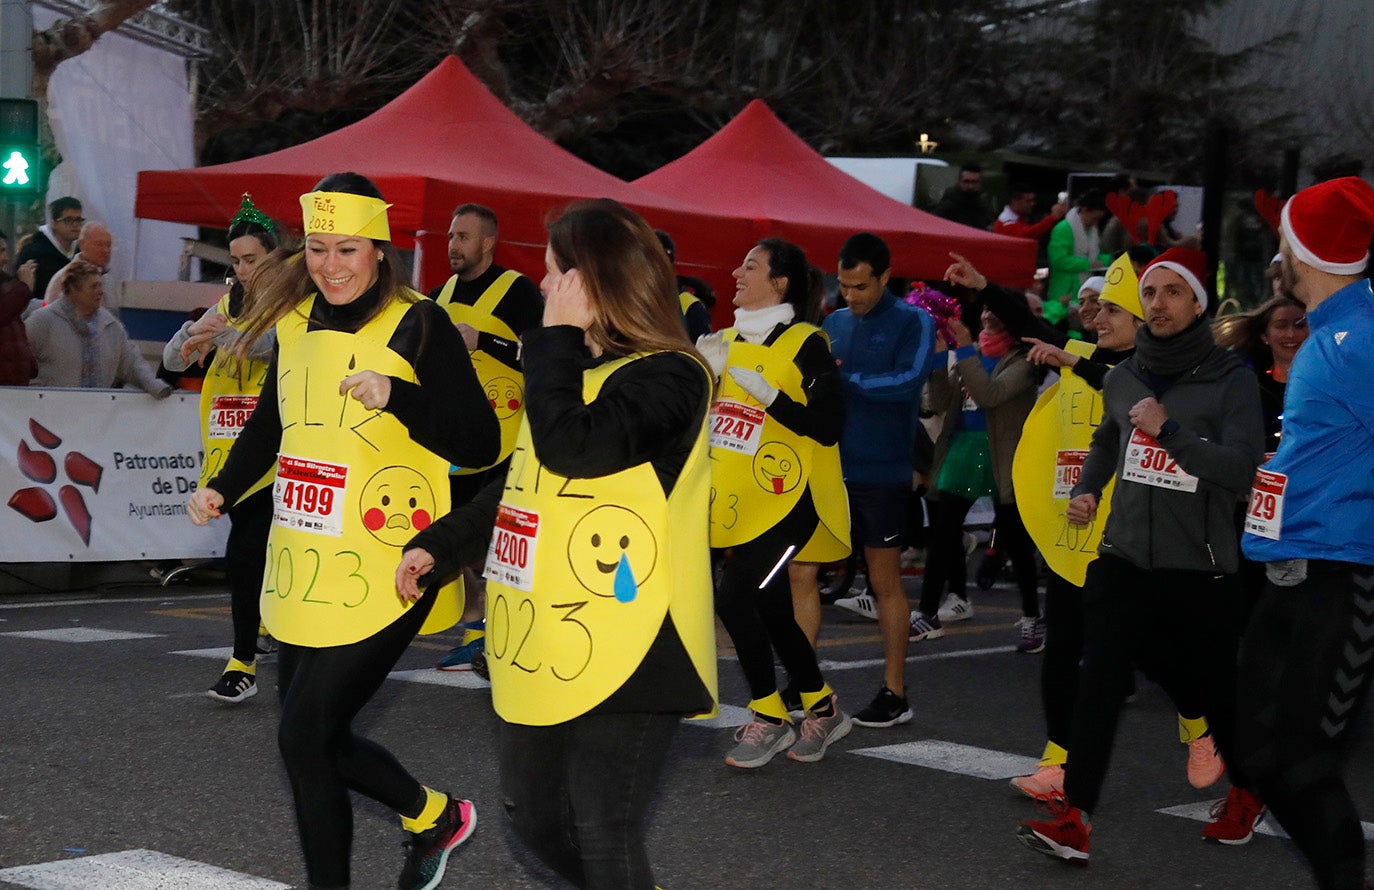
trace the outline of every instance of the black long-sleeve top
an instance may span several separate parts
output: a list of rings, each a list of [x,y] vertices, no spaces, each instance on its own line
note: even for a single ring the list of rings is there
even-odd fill
[[[467,357],[466,347],[444,310],[429,300],[419,300],[409,307],[387,346],[409,361],[416,370],[417,384],[391,377],[391,393],[386,409],[405,426],[413,440],[448,461],[463,466],[481,466],[492,463],[498,455],[500,439],[499,424]],[[279,352],[275,349],[257,406],[230,452],[222,471],[207,485],[224,496],[226,504],[232,504],[275,463],[282,434],[276,381]],[[309,321],[309,330],[328,329],[354,334],[380,299],[375,285],[356,300],[337,307],[317,297]]]
[[[584,344],[582,329],[564,325],[531,330],[524,335],[522,355],[526,380],[526,415],[537,460],[550,470],[569,479],[606,476],[646,462],[651,464],[667,497],[672,491],[701,428],[712,395],[700,363],[683,353],[665,352],[646,356],[612,373],[590,405],[583,398],[583,372],[615,357],[593,358]],[[593,711],[620,712],[640,710],[693,712],[711,707],[711,695],[701,683],[669,615],[640,667],[628,681]],[[422,583],[445,578],[486,554],[505,480],[491,481],[477,496],[418,533],[405,548],[423,547],[435,558],[435,569]]]
[[[1024,298],[1015,292],[990,282],[977,296],[1017,340],[1034,337],[1063,350],[1069,339],[1065,333],[1032,313]],[[1101,391],[1106,373],[1114,366],[1132,355],[1135,349],[1117,351],[1098,348],[1090,357],[1081,357],[1071,370],[1096,390]]]
[[[772,405],[768,406],[767,413],[795,433],[812,439],[825,447],[837,444],[843,428],[844,415],[843,384],[825,337],[819,332],[807,337],[795,358],[795,363],[802,375],[802,387],[808,400],[804,404],[793,399],[784,392],[779,392]],[[764,345],[770,345],[788,329],[789,325],[777,325],[765,339]]]

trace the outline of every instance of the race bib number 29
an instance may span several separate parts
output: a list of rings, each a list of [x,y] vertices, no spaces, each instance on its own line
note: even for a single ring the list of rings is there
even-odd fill
[[[1288,478],[1286,474],[1257,469],[1245,520],[1245,531],[1272,540],[1279,540],[1282,520],[1284,496]]]
[[[279,457],[278,467],[273,487],[274,512],[273,523],[284,527],[338,537],[342,536],[345,494],[348,471],[346,466],[289,456],[282,453]]]

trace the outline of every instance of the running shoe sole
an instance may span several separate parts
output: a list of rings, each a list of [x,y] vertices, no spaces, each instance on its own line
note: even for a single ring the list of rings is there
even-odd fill
[[[258,686],[256,683],[237,696],[226,696],[218,693],[213,689],[207,690],[206,696],[212,699],[227,703],[233,704],[240,703],[256,695],[258,690]]]
[[[1023,825],[1017,829],[1017,836],[1026,847],[1044,855],[1063,860],[1071,864],[1086,865],[1089,859],[1089,853],[1067,846],[1059,844],[1044,836],[1027,826]]]
[[[896,717],[886,721],[868,721],[862,720],[855,716],[851,717],[851,722],[855,725],[871,728],[886,728],[910,722],[913,718],[914,712],[909,708]]]

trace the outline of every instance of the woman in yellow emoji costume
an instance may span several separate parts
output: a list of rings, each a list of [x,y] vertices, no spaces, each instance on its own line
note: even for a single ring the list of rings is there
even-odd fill
[[[799,246],[771,237],[754,246],[736,271],[734,327],[699,339],[697,345],[721,380],[711,413],[712,501],[711,545],[721,555],[729,548],[716,597],[716,609],[733,641],[750,690],[751,720],[740,728],[725,762],[739,768],[760,768],[785,749],[793,760],[820,761],[829,745],[848,734],[852,724],[822,676],[812,644],[795,617],[789,572],[790,561],[833,561],[849,552],[849,509],[837,451],[843,416],[842,388],[826,334],[805,320],[815,314],[810,265]],[[774,652],[787,672],[805,713],[799,740],[775,677]]]
[[[301,199],[306,237],[304,252],[260,272],[255,304],[243,322],[245,348],[271,329],[278,342],[257,407],[237,438],[220,473],[194,494],[188,508],[194,522],[205,523],[274,468],[273,513],[261,598],[264,622],[281,644],[279,667],[281,714],[278,741],[290,780],[310,887],[335,888],[349,886],[352,819],[349,791],[359,792],[398,812],[406,832],[408,851],[399,882],[401,890],[436,887],[452,851],[476,828],[473,804],[420,785],[382,746],[353,733],[350,723],[379,687],[417,632],[442,630],[455,623],[462,605],[437,585],[416,598],[402,597],[394,587],[394,566],[407,539],[447,511],[449,463],[481,465],[495,460],[500,431],[457,332],[441,308],[405,287],[406,273],[391,242],[386,205],[375,185],[356,173],[330,174]]]
[[[712,386],[705,364],[685,336],[672,268],[646,221],[612,200],[575,203],[550,225],[546,259],[544,327],[527,332],[522,346],[528,403],[507,477],[414,538],[397,570],[397,588],[414,593],[428,574],[440,579],[487,549],[487,653],[495,708],[501,719],[500,768],[503,793],[517,834],[544,862],[579,888],[652,888],[643,819],[666,766],[670,744],[682,716],[714,712],[716,691],[716,658],[708,542],[710,473],[706,421]]]

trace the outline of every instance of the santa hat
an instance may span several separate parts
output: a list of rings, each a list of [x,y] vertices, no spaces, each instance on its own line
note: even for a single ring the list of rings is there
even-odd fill
[[[1152,270],[1162,267],[1169,269],[1180,275],[1191,288],[1200,305],[1206,310],[1208,303],[1208,295],[1202,282],[1206,275],[1206,254],[1198,250],[1179,247],[1173,247],[1159,255],[1146,266],[1140,277],[1140,287],[1143,294],[1144,282]]]
[[[1128,252],[1123,252],[1109,267],[1104,277],[1105,283],[1099,297],[1100,302],[1113,303],[1124,309],[1137,319],[1144,319],[1144,314],[1140,300],[1137,277]]]
[[[1356,275],[1365,269],[1370,257],[1369,247],[1374,235],[1374,188],[1358,177],[1350,176],[1321,183],[1303,190],[1286,203],[1281,214],[1281,230],[1295,257],[1313,268],[1336,275]]]
[[[1105,276],[1100,275],[1096,275],[1088,278],[1084,281],[1077,292],[1077,296],[1081,302],[1084,291],[1090,290],[1100,294],[1104,287],[1106,282]]]

